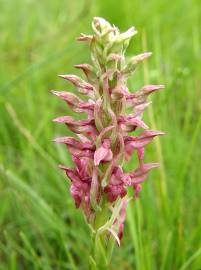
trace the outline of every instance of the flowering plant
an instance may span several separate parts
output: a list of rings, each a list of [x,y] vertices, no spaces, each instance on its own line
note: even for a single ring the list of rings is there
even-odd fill
[[[138,64],[152,54],[147,52],[128,58],[124,56],[130,40],[137,32],[133,26],[124,33],[120,33],[119,29],[102,18],[94,17],[92,25],[95,35],[81,34],[77,41],[86,41],[90,46],[92,65],[86,64],[75,65],[75,67],[82,70],[86,77],[86,81],[75,75],[58,75],[74,84],[81,95],[85,96],[84,100],[72,93],[61,91],[52,91],[53,94],[63,99],[74,112],[87,114],[87,120],[77,120],[69,116],[64,116],[54,119],[55,122],[64,123],[70,130],[76,134],[76,138],[72,137],[56,137],[55,142],[65,144],[72,156],[74,168],[70,168],[62,165],[59,166],[67,175],[71,182],[70,192],[77,208],[81,208],[92,232],[93,250],[90,259],[91,269],[107,269],[115,242],[119,245],[123,235],[124,223],[126,215],[126,206],[129,200],[137,198],[141,188],[141,184],[147,177],[151,169],[158,167],[158,163],[144,163],[144,148],[156,136],[165,134],[160,131],[150,130],[142,119],[143,110],[151,103],[146,100],[152,92],[162,89],[164,85],[147,85],[134,93],[130,93],[127,86],[127,78],[134,73]],[[124,162],[129,160],[133,153],[137,153],[138,163],[132,172],[124,172],[123,167]],[[127,187],[133,187],[133,195],[129,197],[127,193]],[[135,134],[138,129],[141,133]]]

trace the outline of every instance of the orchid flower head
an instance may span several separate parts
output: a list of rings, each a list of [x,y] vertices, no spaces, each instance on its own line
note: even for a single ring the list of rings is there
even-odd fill
[[[73,137],[64,136],[56,138],[54,142],[65,144],[72,157],[74,167],[60,166],[70,180],[70,192],[77,208],[81,208],[91,226],[100,233],[107,231],[107,237],[113,236],[119,244],[123,234],[124,223],[126,216],[126,206],[129,200],[128,187],[133,188],[132,199],[137,199],[142,188],[142,184],[148,176],[151,169],[158,167],[159,163],[144,163],[144,158],[146,147],[156,136],[164,135],[164,132],[150,129],[148,125],[142,119],[144,111],[151,103],[148,99],[149,95],[165,87],[161,85],[146,85],[135,91],[130,91],[127,84],[128,77],[132,76],[139,64],[151,56],[151,52],[146,52],[130,57],[126,57],[125,53],[131,39],[137,32],[133,26],[123,33],[116,27],[102,18],[94,17],[92,23],[93,34],[88,35],[82,34],[78,37],[78,41],[86,42],[90,50],[91,64],[78,64],[74,66],[85,74],[84,79],[76,75],[59,75],[59,77],[73,84],[75,88],[75,93],[64,91],[51,90],[52,94],[65,101],[70,109],[79,114],[83,113],[86,117],[78,120],[68,115],[55,118],[54,122],[65,124],[69,130],[75,134]],[[130,172],[125,171],[123,164],[131,159],[132,155],[136,155],[138,160]],[[102,218],[101,224],[97,225],[97,218],[103,210],[107,209],[106,213]]]

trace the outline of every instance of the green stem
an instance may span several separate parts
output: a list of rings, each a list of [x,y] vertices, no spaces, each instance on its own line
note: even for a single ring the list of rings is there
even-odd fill
[[[94,234],[92,238],[93,244],[92,254],[90,257],[90,262],[91,270],[108,270],[109,264],[107,254],[107,248],[105,240],[103,235],[98,235],[97,233],[95,234]]]
[[[99,230],[108,220],[109,218],[108,206],[107,203],[103,202],[101,208],[102,210],[97,212],[94,224],[94,227],[95,233],[92,234],[92,253],[90,257],[90,269],[93,270],[109,270],[109,264],[111,259],[113,247],[114,246],[110,244],[111,240],[108,241],[108,236],[106,231],[104,231],[100,233]]]

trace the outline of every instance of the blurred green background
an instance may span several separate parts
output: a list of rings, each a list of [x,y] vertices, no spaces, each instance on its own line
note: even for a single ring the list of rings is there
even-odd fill
[[[201,61],[201,29],[200,25],[201,7],[199,0],[151,0],[147,1],[133,0],[116,1],[112,0],[85,0],[63,1],[45,0],[41,1],[27,0],[1,0],[0,5],[0,51],[0,113],[1,117],[0,140],[0,270],[63,269],[88,269],[88,255],[90,248],[89,231],[79,210],[75,210],[74,204],[69,194],[69,185],[64,174],[57,169],[57,164],[62,163],[68,165],[72,162],[64,146],[54,145],[51,141],[55,136],[68,134],[66,128],[61,125],[52,123],[51,119],[70,112],[65,104],[48,93],[49,89],[74,90],[70,84],[58,78],[56,74],[79,73],[72,66],[89,60],[89,51],[86,45],[75,41],[80,32],[91,33],[91,21],[93,16],[101,16],[115,24],[123,31],[133,25],[137,28],[138,34],[132,41],[128,50],[128,55],[136,54],[147,50],[154,53],[146,65],[141,65],[129,83],[131,92],[146,83],[158,83],[167,85],[165,91],[152,95],[153,109],[145,112],[145,119],[149,126],[166,132],[167,136],[155,141],[146,151],[146,161],[160,161],[161,167],[150,174],[148,181],[144,183],[139,200],[131,203],[128,208],[124,239],[121,248],[116,248],[111,269],[163,270],[170,269],[201,269],[201,213],[200,209],[201,195],[200,173],[201,151],[201,89],[200,85]]]

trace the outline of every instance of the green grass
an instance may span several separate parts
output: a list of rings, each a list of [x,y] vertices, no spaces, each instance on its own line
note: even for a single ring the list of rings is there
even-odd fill
[[[152,96],[153,106],[146,114],[145,119],[149,125],[165,131],[167,135],[149,146],[146,153],[146,160],[160,161],[161,167],[150,174],[149,180],[144,184],[139,201],[131,202],[128,208],[125,235],[120,249],[116,248],[111,269],[163,270],[172,269],[184,270],[201,268],[201,224],[200,201],[201,187],[200,183],[201,135],[201,82],[200,78],[201,66],[201,31],[199,20],[201,13],[200,1],[192,0],[161,1],[157,0],[141,1],[126,0],[122,1],[99,0],[95,1],[85,0],[65,1],[1,0],[0,69],[0,113],[1,117],[0,144],[0,270],[33,269],[39,270],[62,269],[88,269],[88,253],[90,249],[89,231],[79,210],[75,210],[73,202],[70,197],[66,178],[57,168],[58,163],[71,164],[71,158],[64,147],[55,145],[51,141],[57,134],[67,134],[66,128],[51,122],[52,118],[70,112],[66,106],[49,94],[48,89],[69,89],[70,85],[58,78],[57,74],[75,72],[72,65],[89,60],[89,54],[85,45],[76,43],[75,38],[80,32],[91,33],[90,23],[93,16],[100,16],[104,17],[124,30],[134,24],[139,33],[132,42],[128,51],[130,55],[146,50],[154,52],[151,60],[139,68],[134,77],[129,81],[131,91],[146,83],[165,83],[166,90]]]

